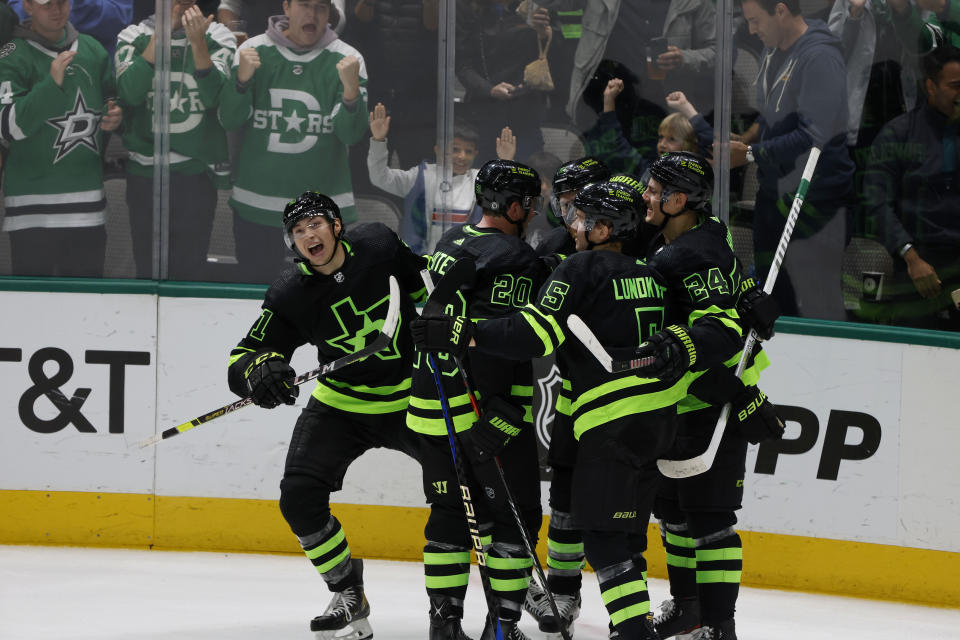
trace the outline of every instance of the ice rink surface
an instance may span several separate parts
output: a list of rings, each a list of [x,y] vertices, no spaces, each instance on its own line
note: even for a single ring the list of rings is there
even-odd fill
[[[307,621],[324,610],[330,595],[307,559],[298,556],[121,550],[62,547],[0,546],[0,640],[77,640],[314,640]],[[960,610],[744,587],[738,604],[737,631],[741,640],[853,640],[960,639]],[[425,640],[427,636],[427,601],[423,586],[422,566],[416,562],[365,561],[365,587],[372,609],[370,621],[377,640]],[[584,575],[583,610],[573,634],[576,640],[602,640],[607,637],[606,614],[601,604],[594,573]],[[475,567],[468,594],[464,629],[477,640],[486,610]],[[669,595],[666,581],[651,579],[650,592],[655,606]],[[521,626],[533,640],[544,637],[525,613]],[[889,579],[918,579],[906,572]]]

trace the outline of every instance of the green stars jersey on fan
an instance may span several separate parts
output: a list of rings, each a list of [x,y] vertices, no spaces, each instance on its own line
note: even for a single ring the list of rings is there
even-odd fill
[[[219,23],[214,23],[208,28],[205,39],[213,64],[211,72],[197,74],[190,44],[182,32],[175,33],[171,41],[170,106],[170,170],[184,174],[196,174],[205,171],[214,172],[222,189],[229,187],[228,153],[225,133],[217,118],[220,92],[229,75],[229,70],[236,48],[236,40],[231,31]],[[152,125],[154,93],[153,89],[154,67],[141,56],[154,33],[154,24],[152,19],[127,27],[118,35],[118,48],[115,56],[119,97],[125,110],[123,142],[131,154],[127,169],[133,174],[150,177],[153,173],[154,134]]]
[[[4,201],[6,209],[3,231],[14,231],[31,228],[90,227],[104,224],[106,208],[102,177],[102,137],[99,123],[104,110],[105,96],[113,95],[113,81],[107,52],[94,38],[80,34],[67,50],[77,53],[65,72],[62,87],[58,87],[50,75],[50,65],[59,52],[45,47],[36,40],[18,37],[0,48],[0,136],[8,144],[9,152],[4,169]]]
[[[240,217],[257,224],[280,226],[282,212],[287,202],[308,189],[318,190],[332,197],[339,207],[345,223],[355,221],[357,217],[348,162],[348,146],[361,140],[367,132],[366,71],[362,56],[354,48],[337,38],[325,47],[299,54],[277,43],[266,33],[246,41],[240,48],[255,47],[262,62],[244,92],[233,81],[224,88],[221,107],[221,120],[228,130],[244,126],[244,139],[236,170],[234,188],[230,203]],[[350,54],[360,59],[360,99],[349,108],[342,102],[343,86],[336,68],[337,63]]]

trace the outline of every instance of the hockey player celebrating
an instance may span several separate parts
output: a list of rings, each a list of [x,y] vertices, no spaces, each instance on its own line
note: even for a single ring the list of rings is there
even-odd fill
[[[412,253],[391,230],[379,223],[357,225],[345,233],[339,208],[329,196],[307,191],[286,206],[282,217],[286,242],[297,256],[297,264],[285,271],[267,291],[259,318],[231,354],[228,377],[231,390],[265,408],[294,403],[299,388],[290,384],[295,375],[288,362],[295,349],[309,342],[316,347],[321,360],[329,361],[356,351],[379,332],[389,304],[388,276],[395,276],[403,291],[400,320],[391,347],[319,380],[293,431],[281,485],[280,508],[293,533],[335,597],[325,613],[311,620],[310,627],[322,638],[357,640],[373,637],[367,618],[371,610],[363,593],[362,560],[353,558],[341,523],[330,513],[330,493],[341,489],[347,467],[366,450],[383,446],[418,458],[416,438],[405,427],[413,352],[408,329],[409,319],[416,316],[412,299],[424,296],[420,272],[426,261]]]
[[[610,170],[600,161],[591,157],[584,157],[561,164],[553,177],[550,205],[554,212],[563,222],[563,226],[553,228],[536,248],[537,254],[543,256],[551,254],[569,255],[575,251],[575,235],[570,226],[574,220],[573,201],[579,190],[591,183],[606,181],[610,176]]]
[[[622,241],[633,237],[641,220],[641,202],[635,191],[610,182],[588,185],[574,199],[578,252],[563,261],[539,291],[536,302],[505,318],[480,320],[472,333],[461,330],[457,340],[451,329],[458,319],[446,317],[419,319],[412,328],[419,349],[462,354],[471,343],[470,358],[480,353],[527,360],[557,351],[559,360],[570,376],[572,426],[579,448],[573,473],[571,511],[572,525],[581,529],[586,557],[597,572],[600,588],[613,628],[622,638],[657,639],[649,616],[650,605],[642,569],[634,563],[628,537],[647,527],[657,479],[656,458],[667,451],[675,435],[676,419],[675,403],[687,393],[684,373],[697,358],[692,349],[677,353],[672,371],[662,379],[640,378],[630,373],[608,373],[578,340],[569,338],[566,321],[571,314],[577,314],[600,335],[611,350],[633,354],[641,343],[668,331],[686,344],[686,332],[679,327],[662,328],[665,311],[665,282],[644,263],[621,253]]]
[[[673,312],[670,321],[686,328],[703,360],[686,397],[679,402],[680,425],[676,445],[667,458],[688,458],[706,450],[724,402],[732,400],[731,425],[726,430],[713,466],[704,474],[679,480],[662,478],[654,510],[661,523],[661,534],[666,552],[672,599],[664,603],[655,623],[659,636],[666,638],[696,630],[695,638],[735,640],[733,616],[742,566],[741,541],[733,528],[742,499],[747,442],[779,436],[784,431],[773,406],[755,386],[761,369],[769,364],[765,352],[757,353],[739,381],[732,373],[743,345],[742,313],[763,338],[771,335],[776,314],[771,299],[741,280],[740,270],[726,225],[709,213],[713,179],[709,165],[700,157],[684,151],[663,155],[651,166],[648,187],[643,197],[647,205],[646,221],[660,228],[660,234],[650,246],[649,265],[664,277]],[[659,362],[638,371],[658,378],[667,373]],[[748,419],[738,420],[739,409],[752,403],[758,408]],[[651,345],[661,352],[667,345]]]
[[[535,435],[531,424],[532,376],[530,363],[479,354],[462,360],[481,403],[481,418],[476,418],[465,387],[452,361],[440,369],[453,423],[482,490],[472,492],[486,517],[480,521],[492,526],[492,542],[484,548],[501,631],[505,639],[522,640],[526,637],[517,627],[533,564],[523,545],[523,537],[509,510],[493,458],[498,455],[517,506],[535,545],[542,515]],[[470,288],[451,301],[457,314],[480,318],[500,317],[525,304],[547,276],[548,268],[522,239],[527,224],[540,205],[540,178],[533,169],[509,160],[493,160],[482,166],[474,183],[478,204],[484,212],[480,222],[451,229],[442,236],[429,262],[435,280],[460,258],[469,257],[476,263],[476,277]],[[465,640],[461,622],[469,572],[471,548],[445,424],[432,371],[425,356],[414,365],[413,386],[406,425],[420,435],[424,485],[431,511],[425,530],[424,558],[427,590],[430,601],[430,640]],[[491,640],[495,633],[489,617],[482,638]]]

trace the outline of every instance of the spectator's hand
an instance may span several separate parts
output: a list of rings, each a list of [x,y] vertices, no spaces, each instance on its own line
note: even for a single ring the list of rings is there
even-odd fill
[[[929,11],[938,14],[942,13],[945,9],[946,5],[946,0],[916,0],[916,5],[919,9]]]
[[[893,9],[896,14],[902,15],[908,12],[910,7],[909,0],[888,0],[888,5]]]
[[[119,127],[122,121],[122,110],[120,106],[112,100],[107,100],[106,111],[102,118],[101,117],[100,128],[104,131],[114,131]]]
[[[866,0],[849,0],[849,13],[851,17],[855,19],[859,19],[865,11]]]
[[[252,77],[261,64],[260,57],[255,47],[248,47],[239,50],[237,54],[238,58],[238,62],[237,81],[244,83],[249,82]]]
[[[76,51],[64,51],[56,56],[50,65],[50,74],[57,86],[62,87],[63,82],[66,69],[76,55]]]
[[[670,71],[678,69],[683,64],[683,53],[679,48],[673,45],[668,45],[668,50],[658,56],[656,62],[658,67],[666,71]]]
[[[624,90],[624,84],[622,79],[614,78],[609,80],[604,90],[603,97],[603,112],[611,112],[615,110],[616,97]]]
[[[362,22],[369,22],[373,20],[375,11],[374,0],[359,0],[354,8],[354,13],[358,20]]]
[[[383,104],[378,102],[369,116],[369,126],[373,139],[379,142],[384,141],[388,135],[391,117],[386,115],[386,108]]]
[[[551,27],[548,9],[541,7],[536,9],[531,16],[531,25],[540,38],[546,38]]]
[[[205,35],[208,28],[214,20],[214,15],[204,17],[202,12],[196,5],[188,7],[184,11],[181,20],[187,38],[192,46],[199,46],[205,43]]]
[[[347,55],[340,60],[336,65],[337,71],[344,88],[343,99],[349,101],[355,100],[359,95],[359,79],[360,63],[358,58],[353,55]]]
[[[509,160],[514,160],[516,153],[516,139],[512,131],[509,126],[505,126],[502,130],[500,135],[496,140],[496,151],[498,159]]]
[[[497,100],[507,100],[511,99],[511,94],[516,88],[513,84],[502,82],[491,88],[490,93],[491,97]]]
[[[689,101],[682,91],[675,91],[668,94],[665,99],[668,108],[678,112],[689,120],[695,116],[697,112],[695,107]]]
[[[923,260],[913,247],[904,256],[908,269],[908,273],[912,280],[919,294],[924,298],[932,298],[938,296],[941,290],[941,282],[935,270],[930,264]]]
[[[740,141],[731,140],[729,144],[730,150],[730,167],[735,168],[747,164],[746,154],[747,146],[746,144]],[[712,147],[712,153],[715,157],[717,151],[715,143]]]

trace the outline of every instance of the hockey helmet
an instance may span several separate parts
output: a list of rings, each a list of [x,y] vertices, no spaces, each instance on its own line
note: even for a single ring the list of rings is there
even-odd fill
[[[702,212],[709,212],[713,186],[713,173],[711,167],[702,157],[687,151],[667,153],[657,159],[650,168],[650,175],[662,185],[663,191],[661,198],[665,199],[674,193],[682,193],[687,195],[687,208]]]
[[[481,167],[475,180],[475,193],[478,206],[485,210],[489,210],[504,215],[512,202],[519,201],[526,212],[532,205],[535,209],[540,209],[541,182],[538,174],[534,169],[515,161],[498,159],[489,161]]]
[[[554,193],[558,194],[576,190],[595,182],[602,182],[608,179],[610,175],[610,170],[603,162],[598,159],[589,156],[567,162],[558,168],[553,178],[553,187]]]
[[[336,220],[341,221],[341,231],[342,229],[342,219],[338,205],[330,197],[315,191],[306,191],[296,199],[289,201],[284,210],[282,220],[284,231],[284,239],[289,249],[298,252],[293,238],[293,227],[301,220],[308,218],[320,216],[328,220],[331,224]]]
[[[637,228],[643,219],[641,209],[645,208],[641,192],[623,182],[604,182],[591,184],[581,190],[574,199],[574,206],[585,214],[584,232],[589,233],[598,221],[607,222],[611,228],[610,240],[622,241],[633,238]]]

